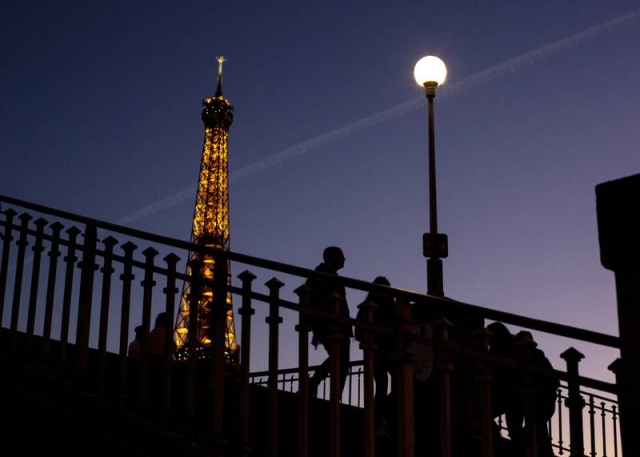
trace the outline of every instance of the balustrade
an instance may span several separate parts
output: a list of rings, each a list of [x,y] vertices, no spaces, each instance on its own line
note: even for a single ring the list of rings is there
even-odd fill
[[[387,326],[373,325],[370,309],[365,323],[351,319],[350,323],[363,328],[362,361],[352,362],[345,391],[340,394],[339,340],[332,340],[333,362],[331,374],[319,390],[319,400],[327,404],[327,442],[319,443],[309,430],[310,414],[308,376],[316,367],[310,363],[309,318],[323,317],[344,324],[343,320],[310,308],[306,279],[315,274],[312,270],[180,241],[115,225],[1,196],[0,232],[2,236],[0,264],[0,353],[23,357],[45,372],[52,372],[120,408],[137,408],[147,414],[156,413],[165,427],[175,426],[191,440],[207,437],[213,456],[228,453],[249,457],[260,444],[272,455],[316,456],[324,448],[333,457],[345,454],[345,442],[356,441],[359,455],[372,457],[381,452],[381,443],[374,433],[373,335],[385,333],[395,335],[394,434],[398,440],[390,455],[415,457],[415,442],[426,435],[415,420],[415,390],[424,380],[416,379],[414,345],[432,348],[435,358],[431,379],[438,395],[434,405],[438,442],[433,444],[440,457],[455,457],[453,400],[459,393],[453,382],[457,370],[472,369],[474,391],[469,394],[470,428],[479,440],[478,457],[499,457],[493,426],[502,427],[502,417],[493,422],[491,410],[492,363],[504,363],[488,353],[491,335],[485,328],[478,328],[468,346],[448,337],[454,325],[445,318],[433,319],[434,337],[415,331],[423,322],[415,322],[413,309],[430,308],[433,316],[446,315],[445,309],[508,323],[515,327],[548,333],[580,342],[617,348],[619,343],[616,337],[389,287],[396,299],[396,317]],[[579,375],[579,363],[585,356],[572,347],[562,354],[567,368],[553,371],[562,381],[549,431],[557,454],[575,457],[593,457],[622,457],[619,427],[620,409],[615,401],[616,385]],[[211,314],[210,346],[205,353],[196,345],[198,304],[189,304],[189,347],[179,355],[168,349],[159,364],[151,360],[145,343],[139,364],[127,358],[128,341],[134,326],[141,324],[150,329],[153,316],[160,312],[175,316],[179,282],[190,281],[191,301],[198,299],[201,286],[212,287],[215,292],[209,307]],[[227,293],[237,296],[242,302],[237,311],[241,318],[239,361],[232,363],[225,356],[225,323],[229,306]],[[185,264],[192,250],[201,250],[215,257],[213,280],[202,277],[196,256],[187,269]],[[354,278],[336,278],[350,291],[367,293],[381,286]],[[253,290],[257,275],[248,270],[266,272],[266,294]],[[238,277],[239,285],[227,280],[229,260],[233,267],[247,267]],[[255,409],[255,388],[266,392],[264,408]],[[166,333],[165,349],[172,348],[172,334]],[[459,366],[460,356],[474,363]],[[254,319],[264,315],[266,327]],[[281,420],[288,420],[293,426],[285,429]],[[346,436],[346,431],[357,431],[358,437]],[[148,389],[156,382],[157,396]],[[260,425],[267,433],[255,432]]]

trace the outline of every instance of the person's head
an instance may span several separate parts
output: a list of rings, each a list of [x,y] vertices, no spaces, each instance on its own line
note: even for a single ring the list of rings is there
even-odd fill
[[[140,326],[136,326],[134,330],[135,334],[135,339],[140,340],[143,338],[146,333],[146,328],[142,325],[138,325]]]
[[[169,325],[169,321],[168,314],[165,312],[160,312],[157,316],[155,322],[155,324],[158,328],[159,326],[164,327],[168,327]]]
[[[500,322],[493,322],[487,326],[487,329],[493,333],[493,337],[491,341],[491,346],[499,346],[504,347],[513,344],[513,335],[508,329],[504,323]]]
[[[323,254],[323,260],[326,265],[336,272],[344,267],[345,258],[343,252],[341,248],[336,246],[329,246],[324,249]]]
[[[382,276],[378,276],[373,280],[373,284],[377,284],[382,285],[389,286],[391,285],[389,281],[386,277]]]
[[[380,285],[389,286],[391,285],[389,281],[386,277],[382,276],[379,276],[374,279],[372,283]],[[387,294],[378,292],[376,291],[372,291],[368,293],[368,298],[374,301],[375,301],[381,297],[387,297]]]
[[[536,347],[539,345],[535,341],[531,332],[526,330],[522,330],[517,333],[514,338],[514,345],[521,347]]]

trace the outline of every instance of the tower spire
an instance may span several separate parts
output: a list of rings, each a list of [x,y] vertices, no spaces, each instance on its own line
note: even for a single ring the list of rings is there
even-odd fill
[[[222,56],[216,56],[218,63],[217,87],[216,89],[215,96],[217,97],[222,96],[222,73],[223,63],[227,60],[224,56],[220,55]]]

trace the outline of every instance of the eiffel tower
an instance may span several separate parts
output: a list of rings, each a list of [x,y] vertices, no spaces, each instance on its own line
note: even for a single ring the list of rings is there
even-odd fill
[[[217,56],[218,65],[217,86],[214,96],[203,100],[202,118],[205,130],[193,220],[191,243],[220,249],[229,250],[229,191],[228,168],[228,143],[229,129],[233,121],[233,108],[222,92],[222,67],[227,58],[223,56]],[[190,325],[191,281],[184,281],[181,299],[174,332],[174,338],[177,349],[176,360],[185,360],[189,357],[188,350],[190,346],[188,330]],[[195,345],[200,354],[206,354],[203,350],[210,346],[211,342],[210,327],[211,329],[210,306],[213,302],[213,288],[206,284],[199,289],[198,309],[195,314],[197,321],[195,326],[197,341]],[[238,350],[236,339],[231,294],[226,297],[228,307],[225,330],[225,357],[231,361],[236,361]],[[187,269],[187,275],[191,276],[191,264],[194,259],[199,261],[201,277],[208,281],[214,279],[215,260],[212,255],[190,252]],[[226,281],[230,283],[230,272]],[[231,265],[227,265],[227,273]]]

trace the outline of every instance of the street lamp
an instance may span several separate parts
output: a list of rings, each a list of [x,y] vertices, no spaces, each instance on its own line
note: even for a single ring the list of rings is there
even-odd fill
[[[447,70],[443,61],[436,56],[425,56],[416,63],[414,70],[414,76],[417,83],[425,89],[428,102],[428,137],[429,159],[429,218],[430,232],[423,235],[423,254],[427,259],[427,294],[444,298],[443,281],[442,258],[446,258],[448,254],[448,244],[447,235],[438,233],[435,155],[434,124],[434,117],[433,100],[435,96],[436,87],[444,83],[447,75]]]

